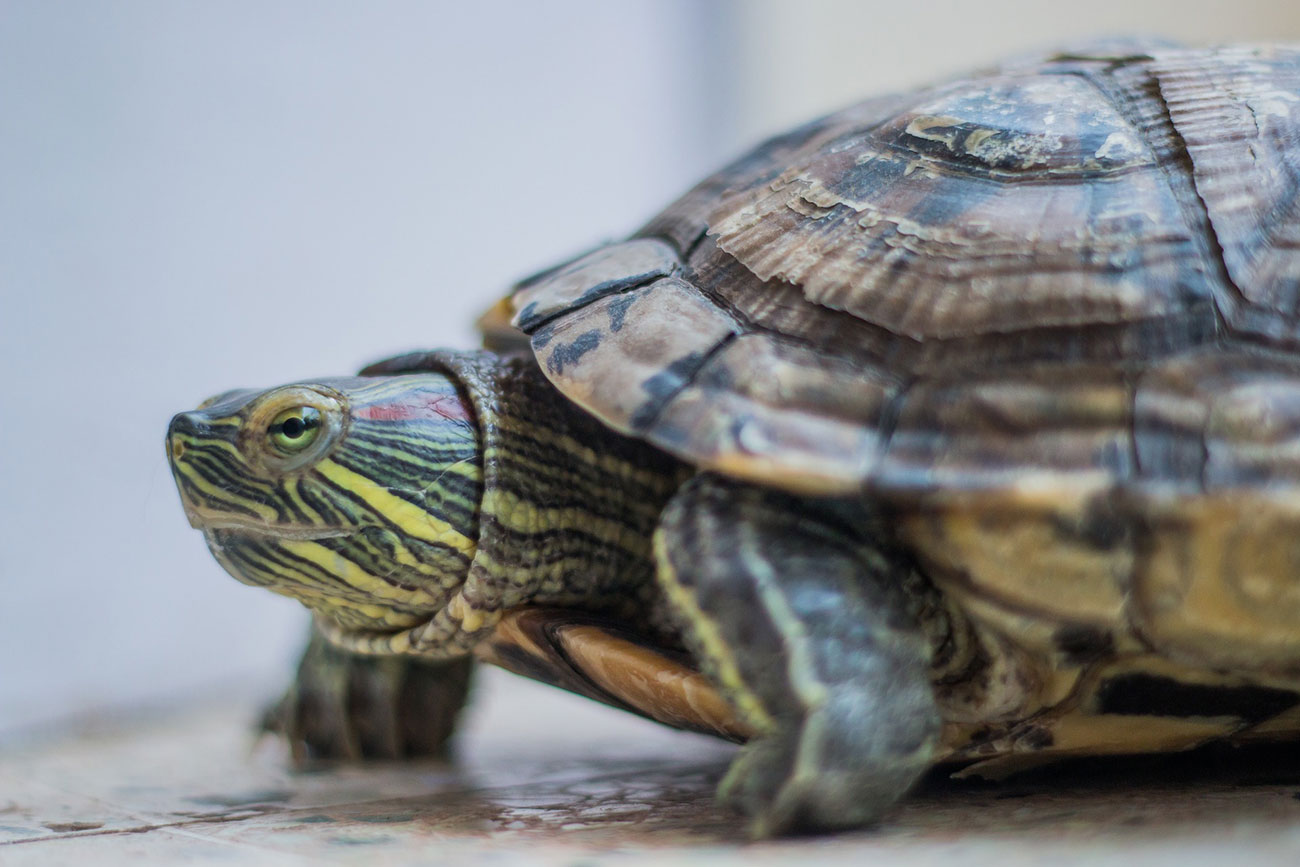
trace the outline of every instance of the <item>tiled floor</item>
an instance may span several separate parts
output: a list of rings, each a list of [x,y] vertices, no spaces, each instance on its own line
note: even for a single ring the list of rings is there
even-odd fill
[[[1155,771],[1142,766],[1086,776],[1077,773],[993,786],[934,781],[921,788],[880,829],[868,833],[752,844],[745,842],[733,817],[713,807],[711,791],[733,748],[703,738],[681,735],[493,670],[482,680],[479,706],[467,721],[457,768],[428,765],[292,773],[276,744],[255,745],[247,730],[256,703],[236,699],[18,744],[0,750],[0,864],[225,862],[287,864],[579,864],[612,863],[772,864],[867,863],[875,865],[1168,864],[1180,867],[1300,864],[1300,769],[1283,756],[1240,766],[1222,755]]]

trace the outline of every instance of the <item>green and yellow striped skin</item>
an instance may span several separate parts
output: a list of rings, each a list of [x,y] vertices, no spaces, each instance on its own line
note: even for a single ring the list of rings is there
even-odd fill
[[[260,392],[239,391],[216,398],[197,411],[176,416],[168,438],[173,470],[191,523],[202,530],[215,557],[236,579],[294,597],[346,629],[391,630],[412,627],[444,607],[463,581],[475,553],[482,488],[482,466],[473,424],[455,388],[442,376],[416,375],[386,379],[335,379]],[[314,406],[325,420],[321,433],[302,452],[282,451],[273,441],[272,420],[286,411]]]
[[[647,632],[663,632],[665,621],[656,611],[650,538],[663,506],[686,472],[677,462],[634,440],[613,434],[557,397],[527,361],[501,362],[487,354],[442,354],[395,359],[378,375],[291,385],[264,392],[232,391],[174,418],[167,439],[172,468],[190,521],[203,532],[218,562],[237,579],[299,599],[319,616],[319,626],[334,643],[359,653],[457,657],[471,650],[494,628],[503,611],[525,604],[568,605],[643,619]],[[317,438],[298,453],[285,453],[275,442],[274,420],[302,408],[315,409],[323,420]]]

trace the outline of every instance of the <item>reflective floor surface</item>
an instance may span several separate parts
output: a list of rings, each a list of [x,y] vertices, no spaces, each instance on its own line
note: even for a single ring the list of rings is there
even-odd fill
[[[292,771],[279,744],[257,741],[248,733],[258,705],[254,698],[231,699],[51,732],[0,747],[0,864],[185,862],[295,864],[732,864],[1015,865],[1026,864],[1276,865],[1300,863],[1300,764],[1289,751],[1257,756],[1219,750],[1174,762],[1138,762],[1056,770],[997,784],[930,779],[876,830],[846,835],[749,843],[735,817],[713,805],[712,791],[735,748],[705,738],[677,733],[494,670],[481,677],[479,702],[465,722],[457,763]]]

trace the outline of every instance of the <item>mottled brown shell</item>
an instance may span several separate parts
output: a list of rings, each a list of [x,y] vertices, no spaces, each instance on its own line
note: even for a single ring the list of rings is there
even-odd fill
[[[1013,63],[987,75],[868,101],[774,139],[697,186],[628,241],[610,245],[521,284],[512,299],[515,325],[527,334],[545,374],[562,392],[617,430],[638,435],[700,466],[808,493],[900,496],[1042,491],[1085,503],[1097,492],[1159,499],[1246,488],[1300,503],[1300,50],[1294,47],[1233,47],[1195,51],[1160,47],[1148,51],[1100,49]]]
[[[1213,737],[1292,738],[1300,728],[1300,218],[1300,46],[1199,49],[1113,44],[1008,64],[986,75],[868,101],[768,142],[697,186],[636,234],[522,283],[511,297],[514,333],[498,310],[484,324],[493,345],[509,351],[526,339],[548,379],[568,397],[618,431],[635,434],[703,468],[806,494],[860,497],[879,507],[922,571],[986,648],[979,664],[934,682],[945,725],[940,757],[1014,763],[1027,756],[1186,749]],[[644,649],[584,643],[588,668],[601,659],[600,690],[653,717],[742,737],[702,712],[698,693],[674,702],[629,689],[611,671],[642,671]],[[673,660],[653,661],[677,682]]]

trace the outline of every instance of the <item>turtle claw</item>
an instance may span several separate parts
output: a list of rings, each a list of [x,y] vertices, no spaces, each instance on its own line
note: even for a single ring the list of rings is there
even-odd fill
[[[793,763],[793,748],[788,739],[768,737],[748,743],[738,754],[718,788],[717,797],[720,804],[749,817],[748,834],[752,839],[762,839],[795,830],[799,813],[797,801],[790,796],[788,783]]]
[[[317,761],[357,761],[447,756],[447,741],[467,696],[471,663],[468,659],[435,662],[399,657],[363,657],[335,648],[315,633],[299,665],[297,677],[281,699],[266,711],[261,722],[261,731],[285,738],[296,765]]]
[[[801,744],[801,740],[823,727],[815,723],[753,740],[742,749],[718,788],[718,802],[749,817],[747,830],[751,838],[758,839],[794,833],[814,833],[868,827],[877,823],[909,788],[929,751],[920,751],[913,757],[884,757],[872,766],[848,760],[837,767],[813,745]]]

